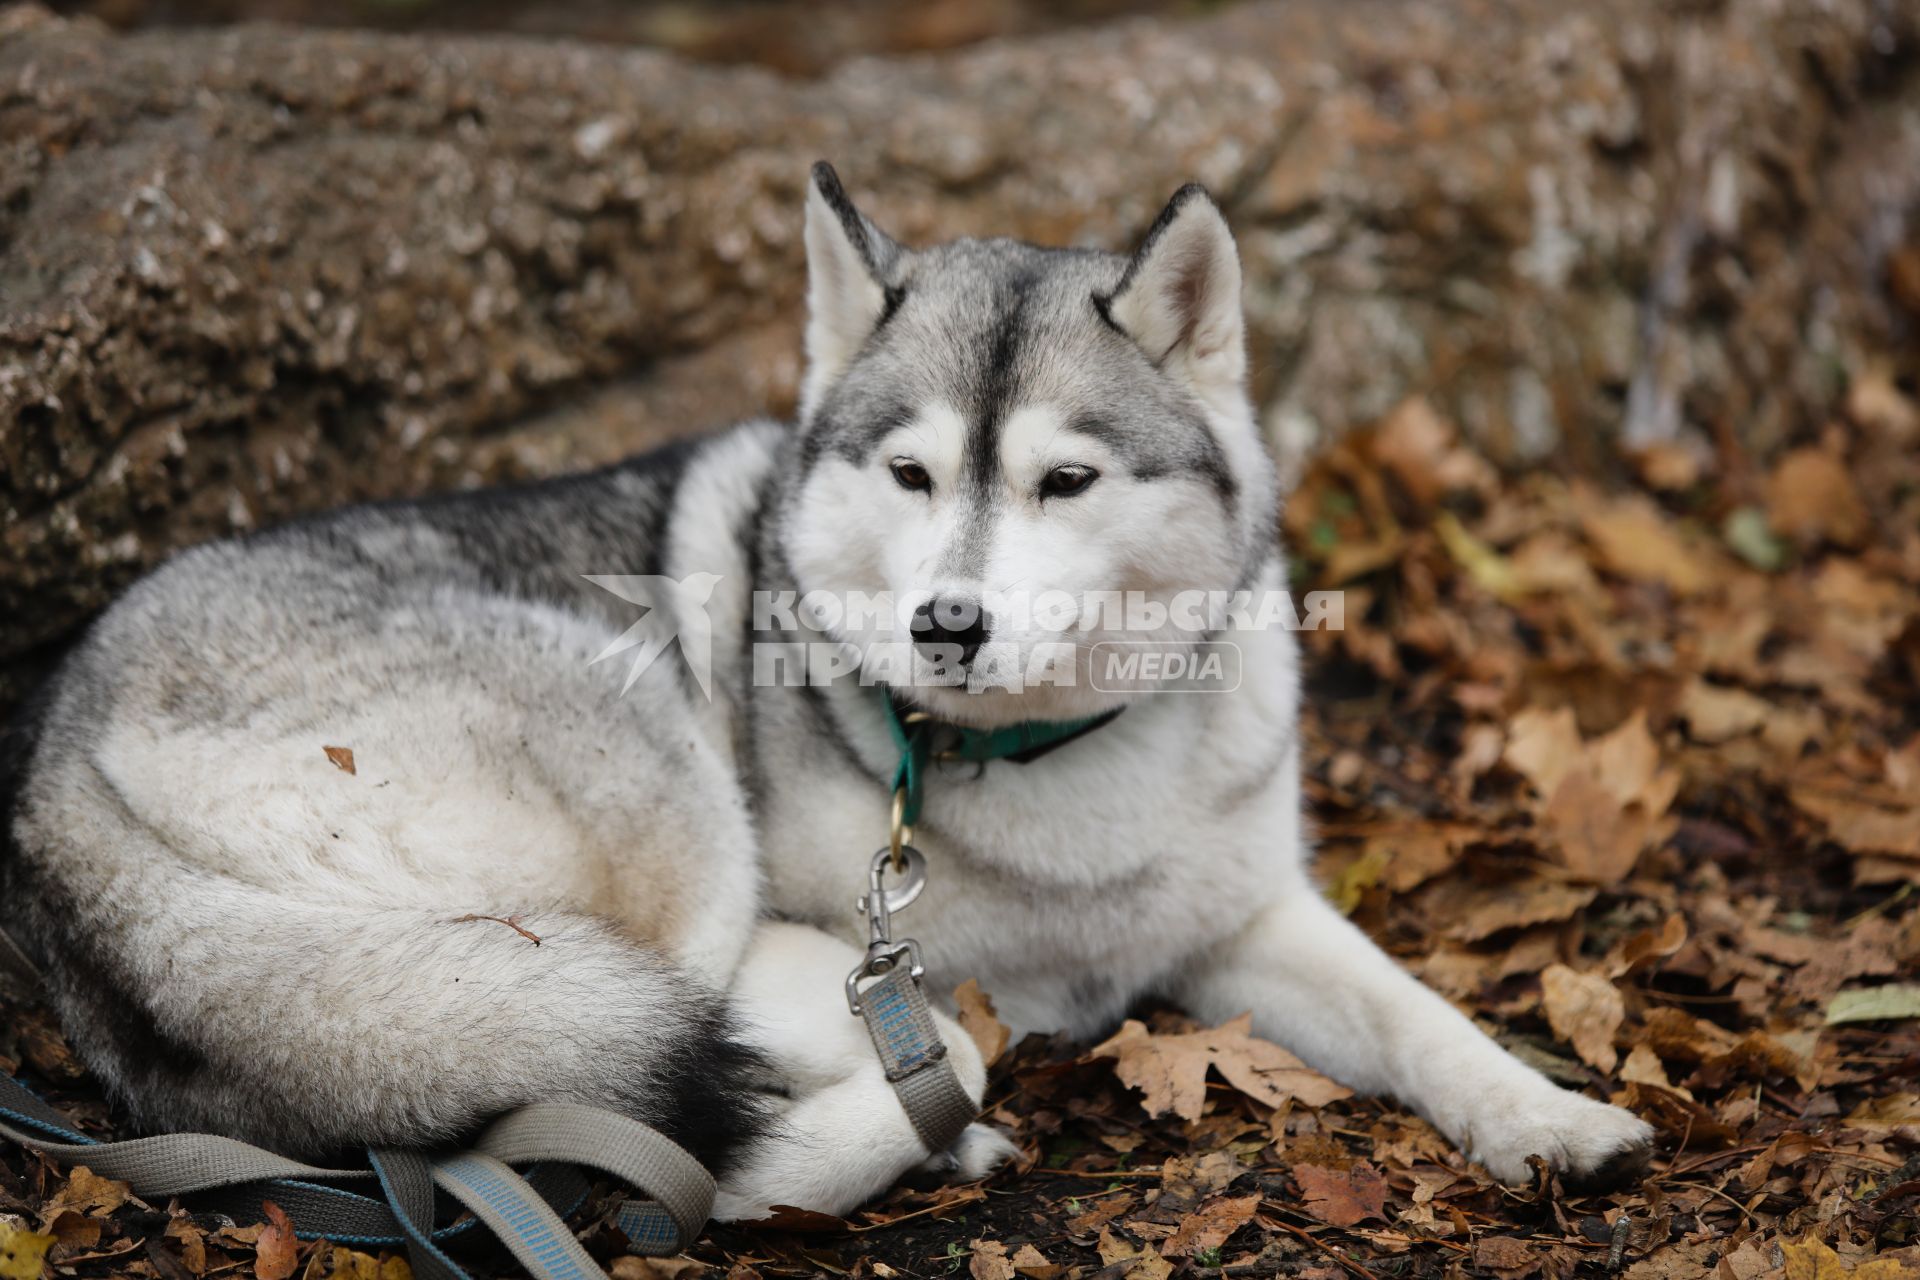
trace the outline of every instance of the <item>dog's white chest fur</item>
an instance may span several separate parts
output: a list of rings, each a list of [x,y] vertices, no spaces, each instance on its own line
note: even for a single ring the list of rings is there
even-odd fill
[[[913,839],[929,859],[929,888],[896,925],[922,942],[936,992],[975,977],[995,997],[1002,1019],[1016,1030],[1098,1032],[1141,995],[1169,993],[1211,938],[1228,936],[1299,876],[1298,755],[1293,735],[1294,643],[1285,633],[1261,638],[1255,687],[1233,702],[1199,694],[1135,706],[1110,723],[1032,762],[936,765],[928,777],[926,807]],[[769,906],[786,917],[807,920],[859,943],[861,919],[852,909],[871,853],[887,841],[889,805],[885,791],[850,765],[770,784],[760,799]],[[884,771],[890,742],[868,733],[848,744]],[[832,703],[856,713],[857,697]]]

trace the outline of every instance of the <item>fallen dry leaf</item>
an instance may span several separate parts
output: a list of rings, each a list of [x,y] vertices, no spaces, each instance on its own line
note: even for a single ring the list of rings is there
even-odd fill
[[[1307,1164],[1296,1164],[1292,1171],[1303,1197],[1302,1206],[1307,1213],[1333,1226],[1348,1227],[1367,1219],[1385,1220],[1386,1183],[1379,1170],[1367,1162],[1361,1160],[1348,1169],[1336,1169]]]
[[[1766,483],[1768,520],[1775,532],[1806,545],[1825,539],[1849,548],[1862,544],[1870,528],[1867,508],[1842,459],[1822,447],[1808,447],[1789,452],[1779,463]]]
[[[1500,884],[1481,885],[1459,877],[1443,881],[1424,892],[1424,906],[1448,937],[1463,942],[1480,942],[1508,930],[1568,920],[1598,897],[1596,888],[1533,875]]]
[[[1527,594],[1530,584],[1508,558],[1468,532],[1451,512],[1442,511],[1435,519],[1434,530],[1448,552],[1468,577],[1495,598],[1511,602]]]
[[[1795,997],[1814,1004],[1828,1001],[1844,983],[1855,978],[1892,976],[1901,973],[1902,927],[1882,917],[1871,917],[1855,922],[1840,940],[1823,940],[1779,935],[1770,931],[1751,931],[1746,938],[1756,951],[1802,965],[1787,982],[1787,989]],[[1795,940],[1804,943],[1804,959],[1785,956],[1789,948],[1779,945]]]
[[[104,1226],[103,1220],[68,1210],[54,1212],[43,1224],[43,1230],[57,1238],[62,1245],[70,1249],[92,1249],[98,1245],[103,1234]]]
[[[1093,1233],[1134,1208],[1135,1202],[1132,1196],[1114,1195],[1096,1201],[1079,1213],[1066,1219],[1066,1227],[1070,1234],[1085,1235]]]
[[[297,1267],[299,1243],[291,1221],[278,1205],[270,1201],[262,1201],[262,1212],[268,1220],[255,1245],[254,1274],[257,1280],[287,1280]]]
[[[1920,984],[1887,984],[1881,986],[1839,993],[1830,1001],[1824,1020],[1830,1025],[1852,1022],[1920,1019]]]
[[[1646,1044],[1634,1044],[1619,1068],[1618,1078],[1624,1082],[1641,1083],[1679,1094],[1689,1101],[1693,1100],[1690,1093],[1675,1086],[1671,1081],[1659,1056]]]
[[[660,1258],[624,1255],[614,1259],[609,1269],[613,1280],[698,1280],[713,1270],[711,1266],[696,1259],[685,1257]],[[410,1275],[393,1275],[390,1268],[406,1265],[403,1258],[391,1257],[377,1264],[377,1270],[355,1273],[352,1280],[410,1280]],[[336,1255],[335,1266],[327,1280],[343,1280],[343,1272]],[[370,1264],[376,1261],[365,1255],[356,1255]]]
[[[207,1270],[207,1253],[205,1232],[188,1217],[176,1217],[169,1220],[163,1234],[168,1239],[173,1240],[180,1250],[182,1264],[194,1275],[201,1275]],[[390,1280],[375,1274],[359,1275],[349,1270],[344,1271],[340,1263],[335,1260],[329,1273],[330,1280],[344,1275],[347,1280]]]
[[[1258,1193],[1244,1196],[1215,1198],[1207,1201],[1183,1219],[1174,1233],[1162,1244],[1161,1253],[1167,1257],[1182,1257],[1206,1250],[1219,1248],[1241,1227],[1251,1220],[1263,1199]]]
[[[1449,492],[1490,490],[1497,478],[1492,466],[1472,451],[1458,445],[1456,429],[1437,414],[1426,398],[1414,397],[1400,403],[1383,419],[1373,436],[1370,447],[1373,458],[1402,484],[1411,496],[1423,506],[1431,506]]]
[[[1676,1243],[1659,1245],[1621,1272],[1622,1280],[1715,1280],[1720,1274],[1714,1265],[1721,1252],[1716,1242],[1684,1241]]]
[[[1550,796],[1586,752],[1572,708],[1563,707],[1553,710],[1529,708],[1515,716],[1509,726],[1503,758],[1509,766],[1527,778],[1539,795]]]
[[[1100,1232],[1097,1248],[1102,1265],[1110,1268],[1120,1264],[1128,1264],[1117,1274],[1125,1280],[1165,1280],[1173,1272],[1173,1266],[1157,1252],[1136,1246],[1115,1233],[1110,1226]]]
[[[1642,854],[1672,831],[1666,814],[1679,791],[1680,773],[1662,766],[1659,747],[1647,730],[1644,710],[1637,710],[1613,731],[1590,742],[1581,740],[1570,707],[1549,711],[1530,709],[1515,717],[1504,759],[1530,780],[1540,800],[1535,811],[1563,863],[1578,879],[1603,886],[1616,884],[1632,871]]]
[[[1539,812],[1560,861],[1578,878],[1607,887],[1617,883],[1633,871],[1641,855],[1662,832],[1659,815],[1636,805],[1622,805],[1615,794],[1591,773],[1575,772],[1556,790]]]
[[[31,1231],[22,1223],[0,1215],[0,1280],[40,1280],[44,1259],[58,1239],[53,1235]]]
[[[1657,967],[1656,962],[1672,956],[1684,946],[1690,934],[1685,916],[1675,914],[1667,917],[1658,929],[1643,930],[1624,939],[1610,949],[1602,967],[1608,979],[1617,979],[1645,968]]]
[[[1015,1280],[1016,1272],[1005,1245],[996,1241],[977,1239],[970,1244],[969,1274],[975,1280]]]
[[[91,1216],[105,1215],[125,1204],[131,1196],[128,1183],[100,1177],[84,1166],[77,1165],[70,1170],[66,1182],[56,1194],[46,1202],[43,1212],[43,1225],[63,1211],[71,1211]]]
[[[1462,825],[1427,823],[1411,824],[1368,839],[1368,853],[1378,850],[1381,860],[1378,882],[1394,893],[1405,893],[1433,879],[1456,865],[1466,844],[1472,839],[1474,831]]]
[[[1143,1023],[1129,1018],[1115,1035],[1090,1051],[1089,1058],[1114,1058],[1116,1075],[1126,1084],[1143,1092],[1143,1105],[1151,1117],[1170,1112],[1184,1119],[1197,1120],[1204,1110],[1206,1073],[1210,1067],[1240,1092],[1267,1105],[1276,1107],[1295,1099],[1312,1108],[1352,1095],[1350,1091],[1307,1067],[1285,1048],[1251,1037],[1251,1015],[1243,1015],[1215,1029],[1161,1036],[1149,1032]]]
[[[1638,495],[1625,495],[1609,501],[1590,499],[1581,504],[1581,527],[1605,568],[1622,578],[1661,584],[1682,597],[1703,592],[1714,577],[1710,564],[1676,532],[1671,524],[1654,503]]]
[[[1890,1094],[1864,1102],[1845,1117],[1848,1126],[1873,1129],[1890,1129],[1908,1126],[1920,1127],[1920,1093],[1906,1092]]]
[[[1770,703],[1744,690],[1719,686],[1697,679],[1689,683],[1682,695],[1679,711],[1688,724],[1688,735],[1695,741],[1707,744],[1717,744],[1754,732],[1766,723],[1773,710]]]
[[[1004,1052],[1010,1039],[1010,1030],[999,1021],[990,995],[983,991],[976,980],[968,979],[953,992],[959,1021],[977,1047],[985,1064],[991,1067]]]
[[[1904,858],[1920,859],[1920,807],[1904,808],[1886,807],[1804,787],[1791,791],[1791,798],[1798,808],[1821,821],[1836,841],[1853,852],[1886,854]]]
[[[1484,1236],[1473,1243],[1473,1264],[1477,1270],[1504,1280],[1516,1280],[1540,1270],[1544,1260],[1542,1252],[1523,1241],[1510,1236]]]
[[[836,1234],[844,1232],[848,1226],[846,1220],[834,1215],[789,1205],[776,1204],[769,1206],[769,1216],[755,1221],[755,1225],[771,1230],[808,1234]]]
[[[1632,448],[1627,456],[1648,488],[1667,492],[1683,492],[1698,483],[1704,464],[1699,450],[1674,443],[1656,443]]]
[[[1023,1245],[1016,1251],[1011,1259],[1015,1273],[1026,1280],[1055,1280],[1067,1271],[1066,1267],[1049,1262],[1031,1243]]]
[[[1920,437],[1920,407],[1897,383],[1887,360],[1875,358],[1855,374],[1846,394],[1845,409],[1848,417],[1866,429],[1904,443]],[[1920,294],[1915,288],[1920,282],[1920,256],[1909,247],[1890,255],[1889,270],[1894,287],[1911,306]]]
[[[35,1069],[55,1080],[64,1081],[78,1080],[85,1075],[85,1067],[74,1054],[71,1046],[50,1013],[42,1010],[34,1010],[17,1020],[14,1029],[18,1036],[20,1052]]]
[[[1231,1151],[1212,1151],[1196,1159],[1172,1156],[1161,1167],[1161,1190],[1180,1196],[1190,1203],[1226,1190],[1242,1171],[1242,1167]]]
[[[1893,1258],[1872,1258],[1848,1262],[1815,1236],[1809,1235],[1798,1241],[1782,1241],[1780,1247],[1786,1280],[1920,1280],[1920,1266],[1906,1260]]]
[[[1556,1036],[1573,1046],[1583,1061],[1603,1072],[1611,1073],[1619,1060],[1613,1041],[1625,1017],[1624,1000],[1612,981],[1597,973],[1579,973],[1564,965],[1554,963],[1541,973],[1543,1000],[1548,1019]]]

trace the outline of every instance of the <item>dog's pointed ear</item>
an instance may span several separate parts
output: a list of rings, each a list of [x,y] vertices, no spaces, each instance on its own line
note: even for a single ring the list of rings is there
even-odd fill
[[[1112,292],[1096,299],[1108,319],[1137,343],[1156,366],[1187,379],[1202,393],[1238,393],[1246,370],[1240,267],[1236,248],[1224,216],[1203,187],[1191,183],[1176,192],[1147,235]]]
[[[852,361],[885,314],[889,302],[888,282],[903,250],[854,207],[831,165],[822,160],[813,166],[805,216],[805,241],[808,275],[807,371],[802,396],[801,419],[810,418],[824,392]]]

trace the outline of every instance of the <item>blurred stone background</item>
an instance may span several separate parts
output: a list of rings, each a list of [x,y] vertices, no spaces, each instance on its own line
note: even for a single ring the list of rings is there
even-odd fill
[[[1183,180],[1201,179],[1221,198],[1242,239],[1258,399],[1282,458],[1297,467],[1317,445],[1421,395],[1495,464],[1599,476],[1677,452],[1757,485],[1768,461],[1835,420],[1920,447],[1913,397],[1920,364],[1920,7],[1907,0],[1599,0],[1576,6],[1505,0],[1299,0],[1154,6],[1134,0],[666,4],[599,0],[537,6],[496,0],[88,0],[0,7],[0,712],[111,594],[173,548],[339,502],[554,474],[750,413],[790,411],[798,374],[799,204],[808,163],[830,157],[869,212],[907,242],[980,232],[1124,249]]]

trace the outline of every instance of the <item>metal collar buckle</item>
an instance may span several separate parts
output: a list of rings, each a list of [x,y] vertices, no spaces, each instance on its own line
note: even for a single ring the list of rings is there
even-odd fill
[[[892,973],[903,960],[909,964],[911,977],[918,979],[925,973],[918,943],[912,939],[892,940],[891,915],[915,901],[926,885],[926,859],[912,845],[901,845],[897,851],[891,846],[880,848],[874,855],[870,865],[868,892],[856,901],[856,909],[866,913],[869,941],[864,961],[849,974],[845,986],[849,1010],[855,1016],[863,1015],[859,985],[862,980]],[[895,888],[884,883],[887,872],[895,867],[897,858],[902,870],[902,882]]]

